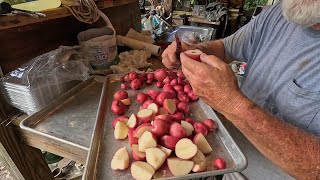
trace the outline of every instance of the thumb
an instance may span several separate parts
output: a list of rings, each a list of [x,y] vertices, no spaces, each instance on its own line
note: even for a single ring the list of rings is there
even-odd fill
[[[200,56],[200,60],[204,63],[212,67],[220,69],[224,66],[225,66],[226,63],[224,62],[220,59],[213,55],[208,55],[204,53],[203,52]]]

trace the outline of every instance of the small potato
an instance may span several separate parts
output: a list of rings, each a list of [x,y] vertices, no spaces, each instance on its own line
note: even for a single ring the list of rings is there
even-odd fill
[[[177,96],[179,101],[181,102],[185,102],[188,103],[189,101],[189,96],[183,92],[181,91],[179,91]]]
[[[190,93],[188,92],[192,91],[192,88],[190,84],[186,84],[184,87],[184,92],[186,93]]]
[[[189,112],[189,104],[185,102],[180,102],[177,106],[177,108],[180,112],[185,113],[185,114]]]
[[[147,79],[153,81],[154,79],[154,74],[152,73],[148,73],[147,75]]]
[[[160,81],[156,82],[156,86],[157,88],[161,88],[165,85],[164,84],[163,82],[158,82]]]
[[[143,108],[147,108],[151,103],[157,103],[153,100],[148,100],[144,102],[142,106]]]
[[[157,81],[163,81],[168,75],[167,71],[166,71],[163,69],[158,69],[154,72],[154,76]]]
[[[183,121],[184,117],[184,114],[180,112],[178,112],[172,115],[171,116],[172,120],[176,121],[176,122],[180,123],[182,119]]]
[[[150,98],[154,100],[156,100],[158,95],[160,94],[160,91],[151,89],[146,91],[148,92],[147,93]]]
[[[122,85],[121,83],[121,89],[125,90],[129,88],[128,87],[127,85],[123,83]]]
[[[130,82],[130,87],[135,90],[136,90],[140,89],[142,84],[140,80],[141,79],[135,79]]]
[[[128,93],[127,92],[123,90],[118,90],[120,91],[115,92],[114,97],[115,100],[119,100],[120,101],[124,99],[127,99],[128,97]]]
[[[131,81],[138,78],[138,74],[135,72],[130,72],[128,75],[129,80]]]
[[[176,92],[182,92],[184,88],[182,87],[184,86],[178,85],[174,85],[173,88],[174,88]]]
[[[171,79],[168,75],[163,81],[164,84],[170,84],[171,80]]]
[[[142,104],[146,101],[148,100],[148,95],[144,93],[138,93],[136,97],[137,102],[138,102]]]
[[[201,133],[205,136],[207,136],[208,132],[208,130],[206,126],[206,125],[201,122],[196,122],[193,124],[194,128],[194,132],[197,133]]]

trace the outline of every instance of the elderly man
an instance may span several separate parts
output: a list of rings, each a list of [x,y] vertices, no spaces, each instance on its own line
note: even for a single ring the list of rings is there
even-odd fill
[[[180,56],[183,71],[196,93],[208,104],[227,118],[244,134],[261,153],[292,176],[298,179],[320,179],[320,56],[320,0],[283,0],[281,4],[273,6],[264,11],[260,15],[234,34],[222,40],[212,41],[208,43],[198,44],[191,47],[184,44],[183,49],[198,48],[204,52],[200,57],[202,62],[193,61],[182,52]],[[244,60],[248,65],[240,90],[237,85],[236,79],[232,71],[227,64],[232,59]],[[162,55],[164,64],[169,68],[174,68],[180,63],[175,56],[176,43],[174,41]]]

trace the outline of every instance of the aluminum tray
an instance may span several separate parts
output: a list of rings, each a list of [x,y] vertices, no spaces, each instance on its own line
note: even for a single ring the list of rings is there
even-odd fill
[[[102,91],[97,119],[94,129],[94,131],[87,160],[86,168],[84,173],[83,180],[114,180],[112,179],[121,180],[126,180],[133,179],[130,173],[130,168],[123,171],[115,171],[111,169],[110,164],[114,154],[118,149],[126,146],[130,154],[130,146],[127,139],[125,140],[115,140],[113,127],[111,122],[116,116],[110,112],[110,108],[114,92],[120,89],[120,79],[121,75],[109,75],[107,78]],[[213,170],[200,173],[193,173],[185,176],[175,177],[170,172],[165,164],[160,170],[166,170],[166,174],[167,176],[162,179],[192,179],[211,176],[244,170],[248,164],[246,158],[227,131],[213,110],[201,100],[200,100],[190,105],[191,114],[189,115],[196,120],[202,120],[208,117],[213,119],[219,124],[219,129],[216,134],[210,133],[207,138],[213,149],[212,153],[206,156],[208,164],[208,169],[213,169],[212,161],[217,157],[222,157],[226,160],[227,168],[223,170]],[[136,111],[140,105],[135,101],[136,90],[127,90],[130,98],[134,99],[126,115],[130,115]],[[152,86],[147,87],[140,90],[144,92],[148,89],[156,88]],[[134,161],[131,157],[130,162]]]
[[[79,84],[58,98],[42,110],[34,114],[23,120],[20,124],[23,134],[30,145],[42,149],[46,149],[50,146],[59,153],[63,152],[65,154],[70,158],[74,155],[78,156],[80,161],[84,163],[88,152],[96,116],[103,83],[97,81],[92,78]],[[42,148],[41,144],[44,144]],[[43,142],[45,143],[38,143]]]

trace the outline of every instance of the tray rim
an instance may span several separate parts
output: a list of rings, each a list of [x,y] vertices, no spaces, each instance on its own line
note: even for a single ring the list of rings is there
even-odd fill
[[[95,124],[90,145],[84,172],[83,175],[82,180],[91,180],[96,179],[96,173],[97,159],[92,159],[98,156],[101,145],[101,140],[103,140],[103,136],[105,130],[105,126],[107,110],[102,118],[101,114],[99,117],[101,108],[100,104],[108,98],[104,96],[108,90],[107,88],[109,79],[116,77],[123,76],[123,74],[111,74],[106,76],[105,80],[103,84],[102,92],[100,98],[99,107]],[[227,169],[221,170],[208,171],[199,173],[194,173],[183,176],[176,176],[161,178],[159,179],[170,180],[185,180],[186,178],[190,179],[206,177],[235,172],[239,172],[247,168],[248,162],[246,157],[234,140],[223,124],[220,119],[212,108],[200,99],[199,98],[199,103],[202,109],[206,109],[208,111],[213,114],[214,118],[218,120],[219,128],[223,130],[225,134],[229,137],[229,139],[233,144],[235,150],[240,154],[241,162],[237,164],[234,160],[234,158],[230,152],[228,152],[231,157],[235,163],[235,167]],[[102,130],[98,133],[103,135],[102,136],[96,137],[96,130],[99,128],[98,123],[99,119],[101,122],[99,124],[103,124]],[[95,141],[98,141],[98,147],[94,148],[98,151],[92,153],[93,146]],[[228,151],[229,151],[229,147],[228,147],[223,143]],[[97,140],[93,138],[99,138]],[[106,106],[108,105],[103,105]]]

